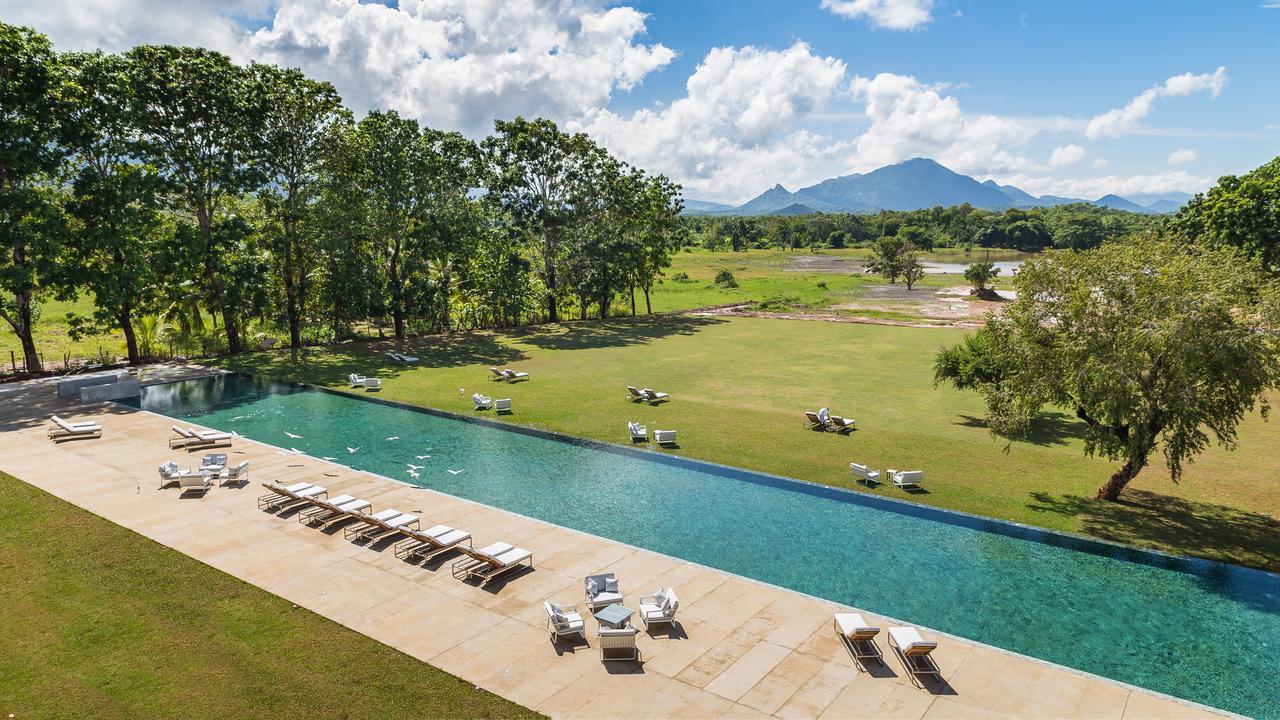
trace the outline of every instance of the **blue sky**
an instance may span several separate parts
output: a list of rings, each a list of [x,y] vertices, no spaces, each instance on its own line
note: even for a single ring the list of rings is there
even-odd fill
[[[1280,63],[1280,1],[1032,2],[949,0],[629,0],[426,0],[378,5],[349,0],[119,0],[86,4],[75,0],[0,0],[0,21],[34,25],[63,49],[123,49],[143,41],[197,44],[222,50],[240,62],[255,59],[293,65],[335,84],[353,109],[392,108],[434,126],[482,136],[496,118],[539,114],[591,135],[627,161],[682,181],[690,197],[738,203],[779,182],[791,188],[923,154],[968,174],[1016,184],[1033,193],[1081,196],[1203,189],[1221,174],[1244,172],[1280,154],[1280,95],[1274,91]]]

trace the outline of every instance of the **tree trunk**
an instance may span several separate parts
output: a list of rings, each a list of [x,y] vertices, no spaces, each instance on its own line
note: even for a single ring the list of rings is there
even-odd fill
[[[1123,466],[1113,474],[1107,482],[1097,492],[1096,498],[1115,502],[1126,485],[1145,467],[1146,461],[1145,456],[1138,458],[1132,457],[1126,460]]]
[[[389,271],[392,293],[392,309],[395,338],[401,340],[405,339],[405,316],[403,306],[403,288],[400,276],[399,260],[401,243],[398,239],[392,252]]]
[[[652,315],[652,310],[650,301],[649,288],[644,286],[643,291],[645,302],[646,310],[646,314]]]
[[[223,306],[221,310],[223,318],[224,331],[227,337],[229,354],[240,354],[243,350],[243,345],[238,321],[232,308]]]
[[[33,293],[29,288],[15,293],[17,324],[12,323],[15,334],[19,337],[23,349],[25,365],[28,373],[36,373],[42,371],[42,364],[34,341],[33,330]]]
[[[137,366],[141,364],[141,358],[138,347],[136,335],[132,322],[131,311],[127,305],[121,311],[116,320],[120,326],[125,337],[130,366]]]
[[[637,314],[637,310],[635,292],[635,286],[633,283],[630,287],[630,294],[631,314],[634,318]]]

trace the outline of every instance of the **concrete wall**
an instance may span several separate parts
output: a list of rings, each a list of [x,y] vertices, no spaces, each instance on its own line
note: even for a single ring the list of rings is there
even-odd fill
[[[57,381],[57,393],[59,398],[74,398],[79,397],[82,388],[116,383],[118,379],[116,373],[106,375],[96,375],[76,377]]]
[[[133,378],[109,384],[85,387],[80,390],[80,402],[99,402],[139,396],[141,385],[139,379]]]

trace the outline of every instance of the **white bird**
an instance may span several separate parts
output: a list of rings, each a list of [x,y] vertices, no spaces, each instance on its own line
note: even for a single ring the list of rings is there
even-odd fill
[[[349,446],[345,449],[347,449],[349,453],[353,454],[359,450],[359,447],[349,447]]]
[[[322,459],[328,461],[336,461],[337,459],[336,457],[326,456],[322,456],[321,460]]]
[[[414,457],[420,460],[427,459],[428,459],[432,456],[428,455],[418,455]]]
[[[291,433],[287,431],[283,431],[287,436],[293,439],[301,439],[303,436]]]
[[[451,469],[446,471],[450,473],[450,474],[455,475],[461,474],[465,470],[453,470]]]
[[[412,477],[416,478],[420,477],[419,473],[416,471],[411,469],[406,472]]]
[[[395,441],[401,438],[398,437],[400,436],[391,436],[386,438],[387,441]]]
[[[411,471],[417,472],[416,471],[421,469],[425,466],[422,466],[411,464],[406,463],[407,467],[411,469]]]
[[[290,452],[294,454],[305,454],[304,451],[294,448],[290,447]]]
[[[458,387],[461,396],[465,396],[465,388],[463,387]]]

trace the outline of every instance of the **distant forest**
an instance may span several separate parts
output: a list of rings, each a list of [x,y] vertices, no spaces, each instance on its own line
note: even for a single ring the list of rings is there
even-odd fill
[[[709,249],[737,251],[754,248],[808,248],[812,249],[869,247],[882,237],[900,237],[922,250],[976,247],[1034,252],[1052,248],[1084,250],[1097,247],[1108,240],[1137,232],[1162,222],[1160,217],[1078,203],[1051,207],[994,211],[975,208],[967,204],[908,211],[882,211],[872,214],[834,214],[818,213],[792,216],[736,217],[683,216],[682,220],[688,231],[687,243]]]

